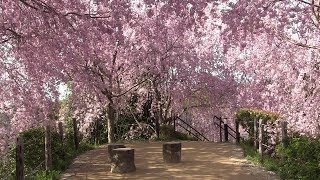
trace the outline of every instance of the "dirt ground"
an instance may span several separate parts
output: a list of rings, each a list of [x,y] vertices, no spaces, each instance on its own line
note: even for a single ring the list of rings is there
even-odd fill
[[[181,163],[173,164],[164,164],[162,158],[162,142],[157,142],[137,143],[124,145],[135,149],[135,164],[137,169],[136,172],[125,174],[114,174],[110,173],[110,164],[107,159],[107,150],[105,146],[99,148],[88,152],[76,158],[73,164],[65,172],[62,176],[62,180],[76,180],[93,179],[97,180],[102,179],[157,179],[161,180],[174,179],[193,179],[224,180],[267,180],[280,179],[273,173],[265,171],[262,167],[258,167],[252,164],[243,158],[243,152],[241,148],[234,144],[226,143],[196,142],[182,142],[182,159]]]

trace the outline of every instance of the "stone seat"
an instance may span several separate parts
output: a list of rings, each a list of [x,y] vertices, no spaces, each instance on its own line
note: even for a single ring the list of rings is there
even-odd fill
[[[107,147],[108,159],[110,163],[111,161],[111,157],[113,156],[112,153],[113,148],[114,149],[121,148],[125,148],[125,145],[121,144],[108,144]]]
[[[134,161],[134,149],[132,148],[118,148],[112,150],[111,167],[111,173],[125,173],[132,172],[136,171],[136,167]]]
[[[168,142],[163,144],[163,159],[165,163],[179,163],[181,160],[181,143],[179,142]]]

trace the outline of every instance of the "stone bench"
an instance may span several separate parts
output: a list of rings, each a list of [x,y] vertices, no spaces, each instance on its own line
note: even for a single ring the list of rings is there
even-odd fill
[[[125,173],[132,172],[136,171],[136,167],[134,161],[134,149],[132,148],[118,148],[112,150],[111,167],[111,173]]]
[[[114,149],[121,148],[125,148],[125,145],[121,144],[108,144],[107,147],[108,159],[110,163],[111,160],[112,155],[113,157],[112,153],[113,148]]]
[[[163,144],[163,159],[165,163],[179,163],[181,160],[181,143],[179,142],[168,142]]]

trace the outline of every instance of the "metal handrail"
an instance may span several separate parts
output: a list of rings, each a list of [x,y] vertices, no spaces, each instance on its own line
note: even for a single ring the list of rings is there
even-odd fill
[[[175,124],[181,127],[185,130],[190,133],[198,140],[203,140],[197,136],[199,135],[194,134],[194,133],[185,127],[178,123]]]
[[[178,119],[183,123],[193,130],[206,140],[209,141],[203,134],[198,131],[193,127],[187,123],[179,117],[176,118]]]
[[[221,117],[214,116],[214,119],[220,120],[218,121],[221,122],[224,124],[224,122],[223,122]],[[227,124],[227,128],[231,130],[232,131],[237,134],[237,132],[228,125]],[[218,123],[214,121],[215,124],[219,126],[223,131],[224,129],[224,128],[222,125],[221,127],[219,123],[218,125]],[[235,139],[236,139],[236,137],[228,131],[228,134]]]
[[[235,133],[237,133],[237,132],[228,125],[228,128]]]

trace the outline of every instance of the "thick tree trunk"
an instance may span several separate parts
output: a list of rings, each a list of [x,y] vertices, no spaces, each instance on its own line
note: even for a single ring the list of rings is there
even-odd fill
[[[113,143],[115,142],[114,133],[115,123],[116,113],[113,102],[111,101],[110,101],[107,107],[107,123],[108,127],[107,125],[108,137],[108,143]]]

